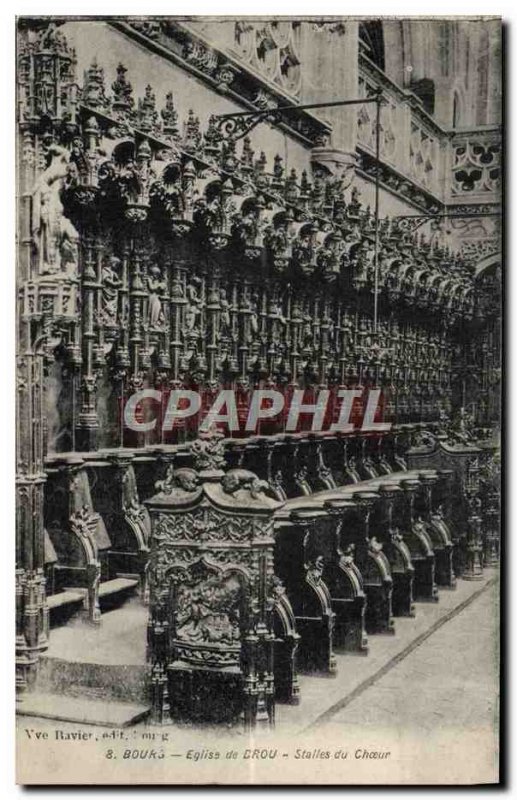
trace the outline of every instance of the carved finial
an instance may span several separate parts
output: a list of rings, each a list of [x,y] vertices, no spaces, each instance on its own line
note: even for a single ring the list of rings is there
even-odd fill
[[[266,174],[266,170],[267,160],[264,152],[262,151],[259,157],[255,162],[254,167],[254,176],[256,184],[259,189],[266,189],[269,185],[269,179]]]
[[[179,135],[178,120],[178,115],[174,107],[173,92],[169,91],[166,96],[166,101],[165,106],[161,111],[161,115],[163,122],[163,132],[167,137],[171,137],[173,140],[177,140]]]
[[[156,98],[151,86],[147,85],[145,92],[144,98],[139,99],[138,106],[138,124],[141,129],[145,131],[155,131],[159,126],[159,121],[158,114],[156,110]]]
[[[133,91],[131,83],[126,78],[127,69],[123,64],[119,64],[117,68],[117,78],[112,84],[112,89],[114,97],[113,106],[114,110],[115,110],[122,114],[126,113],[131,110],[134,104],[134,100],[132,94]]]
[[[200,122],[198,117],[194,116],[193,110],[190,108],[186,124],[185,122],[183,143],[186,150],[192,151],[198,148],[202,138],[202,135],[200,131]]]
[[[285,185],[285,194],[287,202],[296,203],[298,196],[299,192],[297,182],[297,174],[295,169],[293,168],[290,173],[286,180]]]
[[[284,172],[283,161],[282,157],[278,154],[274,156],[273,177],[271,184],[273,189],[279,192],[283,190],[283,176]]]
[[[367,206],[366,210],[365,210],[361,224],[362,232],[366,235],[373,235],[374,231],[374,220],[373,216],[371,212],[370,206]]]
[[[311,188],[311,184],[308,179],[308,175],[307,170],[303,169],[300,182],[300,195],[307,196],[309,195]]]
[[[280,180],[283,178],[284,169],[282,164],[283,160],[282,158],[278,153],[274,158],[274,163],[273,172],[275,179]]]
[[[191,448],[195,470],[200,473],[200,477],[207,479],[213,478],[217,479],[224,475],[223,468],[225,465],[225,457],[224,436],[213,424],[206,432],[200,434],[198,438],[192,443]]]
[[[104,73],[103,68],[99,67],[96,59],[94,59],[89,69],[84,71],[84,84],[82,92],[82,103],[95,109],[105,110],[109,108],[109,101],[105,94]]]
[[[330,180],[325,181],[325,192],[324,205],[329,209],[329,213],[332,213],[333,203],[334,205],[335,192],[336,188],[334,183]]]
[[[39,41],[39,50],[45,50],[64,55],[68,55],[71,51],[65,36],[59,29],[55,23],[51,22],[41,33]]]
[[[227,172],[232,173],[235,171],[238,161],[235,152],[236,148],[235,139],[230,138],[223,142],[221,161],[221,167]]]
[[[265,154],[262,150],[259,157],[255,162],[255,170],[257,174],[262,174],[265,172],[267,161]]]
[[[351,192],[351,198],[347,208],[347,215],[350,217],[356,217],[359,215],[361,208],[360,196],[360,192],[357,186],[353,186]]]
[[[220,145],[223,137],[216,124],[216,118],[214,115],[210,115],[207,129],[204,135],[205,146],[204,147],[204,151],[207,156],[211,156],[215,158],[220,154]]]
[[[251,141],[249,136],[245,136],[243,140],[243,145],[241,157],[241,168],[244,172],[249,173],[253,171],[253,164],[254,152],[251,146]]]
[[[384,238],[389,238],[391,233],[391,218],[387,217],[380,221],[380,232]]]

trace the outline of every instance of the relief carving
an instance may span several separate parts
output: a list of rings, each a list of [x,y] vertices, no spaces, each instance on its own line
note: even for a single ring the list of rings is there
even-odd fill
[[[181,642],[222,647],[232,647],[240,641],[240,609],[242,602],[242,591],[240,581],[234,576],[212,574],[201,580],[178,586],[176,594],[175,621],[175,637]]]

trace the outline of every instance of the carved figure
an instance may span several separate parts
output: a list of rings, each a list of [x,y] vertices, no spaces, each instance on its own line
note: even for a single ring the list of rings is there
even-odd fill
[[[185,323],[187,331],[192,332],[198,329],[198,324],[201,314],[202,301],[199,296],[198,291],[194,283],[190,281],[187,285],[186,289],[188,302],[185,313]]]
[[[148,288],[150,293],[149,298],[149,324],[151,328],[163,328],[165,321],[160,294],[166,290],[166,284],[162,277],[161,269],[156,265],[150,266],[147,282]]]
[[[52,144],[48,151],[50,162],[38,179],[32,191],[32,213],[31,232],[33,236],[38,256],[39,274],[65,273],[70,276],[75,276],[77,272],[79,245],[79,234],[71,222],[64,214],[64,208],[60,197],[64,180],[69,172],[70,154],[65,148]]]
[[[119,288],[123,285],[119,275],[119,271],[121,262],[117,257],[112,256],[103,263],[101,274],[102,276],[102,302],[101,319],[103,323],[110,326],[114,326],[117,324],[118,296]]]
[[[195,644],[203,643],[221,646],[231,646],[240,640],[239,617],[239,603],[241,592],[240,584],[236,578],[223,579],[218,576],[211,576],[194,586],[181,586],[178,592],[176,610],[176,635],[179,640]]]
[[[195,470],[188,468],[182,468],[175,470],[173,466],[169,466],[165,479],[156,483],[156,489],[166,494],[171,494],[177,489],[187,493],[191,493],[195,491],[199,483],[198,475]]]
[[[225,474],[221,481],[224,491],[229,494],[233,494],[240,489],[247,489],[252,497],[256,498],[262,493],[268,490],[269,487],[267,481],[259,479],[257,475],[249,470],[241,469],[232,469]]]
[[[219,335],[225,337],[229,336],[231,328],[230,305],[227,298],[227,294],[225,289],[221,288],[219,293],[220,297],[219,299],[221,311],[220,312],[220,326]]]

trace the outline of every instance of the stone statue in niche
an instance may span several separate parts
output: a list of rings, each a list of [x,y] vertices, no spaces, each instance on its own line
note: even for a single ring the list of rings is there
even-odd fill
[[[38,269],[40,274],[60,274],[69,277],[77,277],[79,246],[79,235],[73,224],[64,214],[64,209],[60,196],[64,181],[69,172],[69,153],[65,148],[52,144],[48,151],[49,163],[38,179],[32,191],[32,211],[31,232],[34,239],[38,260]]]
[[[102,307],[100,317],[102,322],[108,326],[117,326],[118,297],[119,290],[122,285],[122,282],[119,276],[121,262],[116,256],[111,256],[103,262],[101,274],[102,280]]]
[[[199,295],[196,285],[193,279],[186,287],[188,303],[185,312],[185,323],[187,331],[191,333],[198,331],[200,318],[201,314],[202,300]]]
[[[156,265],[150,266],[147,282],[148,288],[150,293],[149,298],[149,324],[151,328],[163,328],[165,323],[165,318],[160,294],[166,291],[166,284],[163,278],[161,269]]]
[[[311,315],[307,313],[304,313],[303,318],[302,333],[301,335],[302,341],[303,350],[312,349],[314,343],[314,339],[313,320]]]
[[[256,295],[253,295],[249,303],[249,309],[250,313],[249,318],[249,329],[248,344],[251,344],[255,339],[259,331],[258,303],[258,299]]]
[[[219,333],[220,337],[228,337],[231,332],[231,327],[230,304],[227,298],[227,293],[225,289],[221,288],[219,293],[220,313],[220,326]]]
[[[332,352],[336,350],[337,337],[336,336],[336,328],[333,320],[330,316],[326,318],[327,328],[327,340],[329,348]]]
[[[282,306],[278,299],[272,298],[269,305],[269,316],[278,320],[278,321],[282,327],[286,327],[286,319],[283,313]]]

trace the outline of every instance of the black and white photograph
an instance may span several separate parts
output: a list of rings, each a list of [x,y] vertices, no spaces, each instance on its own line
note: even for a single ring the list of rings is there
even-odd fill
[[[16,37],[16,781],[25,785],[198,785],[470,786],[500,784],[500,568],[505,552],[501,493],[503,369],[503,26],[501,16],[248,16],[19,15],[11,26]]]

